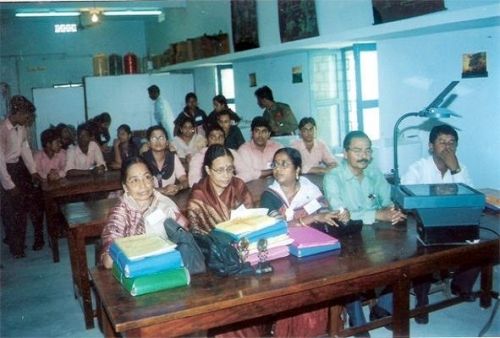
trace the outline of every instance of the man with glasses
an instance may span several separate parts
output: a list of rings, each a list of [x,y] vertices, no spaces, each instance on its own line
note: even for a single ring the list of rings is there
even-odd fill
[[[350,214],[350,219],[357,220],[362,220],[364,224],[371,224],[377,221],[390,222],[394,224],[407,218],[401,211],[395,208],[390,198],[390,186],[381,171],[372,164],[372,144],[368,136],[363,131],[352,131],[346,135],[343,143],[344,151],[344,159],[337,168],[326,174],[324,178],[324,192],[332,210],[347,210]],[[388,315],[392,312],[392,297],[388,294],[384,294],[378,299],[378,304],[373,307],[370,314],[371,321]],[[361,302],[357,300],[346,305],[351,326],[358,326],[366,323]]]
[[[468,185],[472,185],[467,169],[464,165],[460,163],[456,155],[456,151],[458,143],[458,135],[455,129],[448,125],[443,124],[433,127],[429,135],[429,151],[431,156],[418,160],[410,166],[407,172],[401,179],[401,183],[406,185],[415,184],[434,184],[457,183],[464,183]],[[451,283],[451,290],[453,294],[460,296],[463,300],[473,302],[475,298],[472,293],[473,286],[480,272],[479,267],[466,270],[461,270],[455,273]],[[432,276],[428,276],[418,281],[414,282],[414,287],[416,299],[416,307],[424,307],[429,303],[428,296],[431,286]],[[423,314],[415,317],[415,321],[420,324],[424,324],[428,323],[428,314]]]
[[[270,140],[271,128],[268,121],[264,117],[258,116],[253,119],[251,124],[252,138],[251,140],[241,145],[238,151],[239,156],[251,173],[249,177],[249,180],[267,177],[272,175],[272,171],[271,164],[273,160],[274,153],[279,149],[283,147],[281,144]]]

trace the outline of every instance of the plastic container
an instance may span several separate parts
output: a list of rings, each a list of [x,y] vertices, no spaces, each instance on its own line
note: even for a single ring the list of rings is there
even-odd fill
[[[122,57],[119,55],[115,54],[111,54],[109,57],[109,74],[112,75],[119,75],[123,74]]]
[[[138,65],[137,56],[132,53],[128,53],[124,56],[123,60],[124,68],[124,73],[127,74],[134,74],[138,73]]]
[[[106,54],[100,53],[96,54],[93,58],[93,70],[94,76],[104,76],[109,75],[109,69],[108,58]]]

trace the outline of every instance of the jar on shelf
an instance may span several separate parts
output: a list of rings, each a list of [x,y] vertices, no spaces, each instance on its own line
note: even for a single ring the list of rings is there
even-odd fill
[[[109,75],[109,69],[108,58],[106,54],[102,53],[97,53],[93,58],[93,70],[94,76],[104,76]]]

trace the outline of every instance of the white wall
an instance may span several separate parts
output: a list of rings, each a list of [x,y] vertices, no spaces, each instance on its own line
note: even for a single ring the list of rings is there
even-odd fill
[[[266,85],[272,89],[275,101],[282,102],[289,104],[294,112],[298,121],[303,117],[310,116],[310,89],[308,59],[306,52],[302,52],[286,55],[241,62],[235,62],[233,66],[235,78],[235,89],[237,112],[242,118],[249,120],[258,115],[262,115],[262,110],[258,106],[254,93],[257,88]],[[292,67],[301,66],[303,74],[303,83],[292,83]],[[257,87],[249,87],[249,73],[256,73]]]
[[[469,169],[475,186],[479,188],[486,187],[500,189],[500,158],[499,154],[500,144],[500,115],[498,109],[500,98],[499,86],[500,82],[500,26],[443,33],[400,39],[396,39],[376,42],[379,55],[379,82],[382,138],[390,145],[392,137],[392,129],[397,118],[406,112],[417,111],[425,107],[451,80],[461,80],[453,92],[458,98],[448,107],[463,117],[442,120],[460,129],[458,154],[459,158]],[[463,53],[473,53],[487,51],[488,77],[461,79]],[[420,132],[423,148],[422,153],[426,154],[429,128],[420,128],[426,132]],[[414,118],[410,118],[403,122],[402,128],[418,125],[425,121]]]

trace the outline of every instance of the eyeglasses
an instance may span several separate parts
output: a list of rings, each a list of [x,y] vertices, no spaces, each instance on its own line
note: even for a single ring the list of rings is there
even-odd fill
[[[374,152],[373,151],[371,148],[364,149],[356,148],[349,148],[348,150],[353,152],[355,155],[359,155],[363,154],[370,155]]]
[[[230,166],[223,168],[219,168],[215,169],[211,168],[212,171],[220,175],[224,173],[229,174],[234,174],[235,168],[234,166]]]
[[[153,183],[153,181],[154,177],[150,174],[147,174],[143,176],[135,176],[130,178],[126,180],[126,183],[132,186],[138,186],[142,183],[146,185],[149,185]]]
[[[293,166],[291,162],[284,161],[280,162],[275,162],[275,161],[271,163],[271,169],[276,169],[280,168],[282,169],[286,169]]]
[[[155,137],[157,136],[152,136],[151,138],[150,136],[150,141],[155,142],[161,142],[166,141],[166,137],[165,136],[161,136]]]

